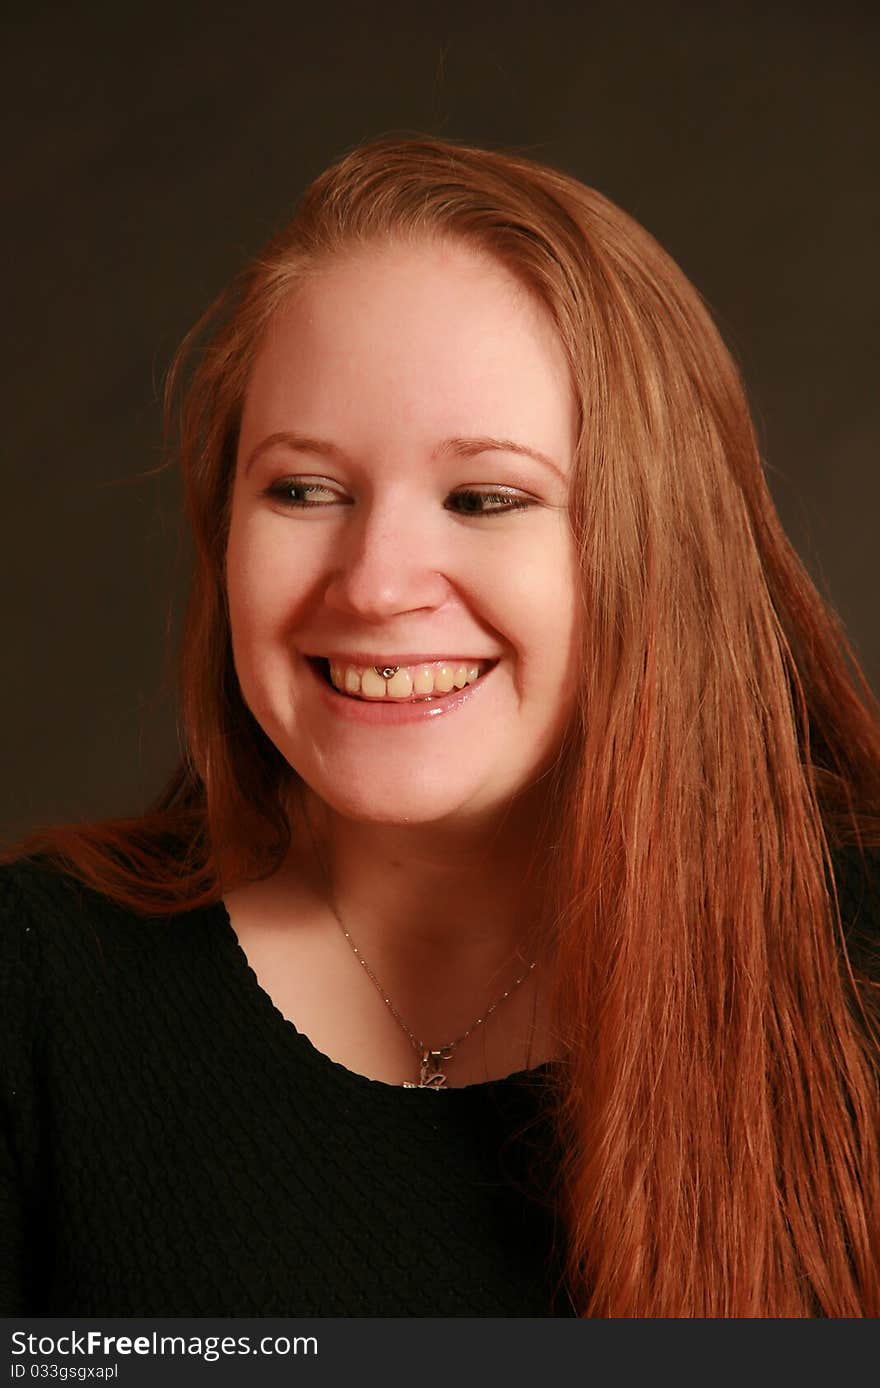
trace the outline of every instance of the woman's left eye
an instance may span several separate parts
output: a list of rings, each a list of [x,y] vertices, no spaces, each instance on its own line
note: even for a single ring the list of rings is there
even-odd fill
[[[462,514],[481,516],[495,515],[514,510],[523,509],[533,504],[530,498],[511,492],[479,492],[468,488],[453,494],[451,500],[465,503],[462,509]],[[497,503],[490,506],[487,503]],[[488,508],[483,510],[484,504]]]

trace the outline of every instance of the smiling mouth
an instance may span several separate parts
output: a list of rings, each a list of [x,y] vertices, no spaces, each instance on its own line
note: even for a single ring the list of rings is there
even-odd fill
[[[496,666],[499,660],[482,661],[450,662],[444,667],[444,673],[432,681],[427,679],[427,689],[411,678],[409,672],[401,682],[395,666],[393,675],[385,676],[376,666],[361,672],[343,665],[332,665],[326,657],[307,657],[308,662],[320,677],[337,695],[368,703],[406,704],[411,703],[440,702],[479,681]]]

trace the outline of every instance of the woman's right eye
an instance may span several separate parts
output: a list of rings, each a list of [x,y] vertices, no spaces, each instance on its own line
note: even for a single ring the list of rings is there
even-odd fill
[[[286,480],[274,483],[266,489],[266,495],[273,500],[285,506],[310,509],[331,504],[340,495],[324,484],[315,482]],[[313,497],[315,493],[324,493],[330,500],[317,500]]]

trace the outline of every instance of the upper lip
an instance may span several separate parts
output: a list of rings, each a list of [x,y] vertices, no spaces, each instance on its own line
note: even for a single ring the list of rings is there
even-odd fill
[[[446,653],[409,653],[393,654],[370,652],[365,653],[339,652],[334,651],[310,655],[308,659],[323,659],[340,664],[344,663],[356,666],[377,666],[381,668],[394,665],[401,667],[411,665],[433,663],[440,661],[459,661],[463,663],[492,663],[499,657],[485,656],[450,655]]]

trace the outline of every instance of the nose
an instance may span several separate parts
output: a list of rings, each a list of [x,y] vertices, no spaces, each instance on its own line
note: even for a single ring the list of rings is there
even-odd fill
[[[441,571],[437,543],[437,532],[419,512],[419,508],[399,497],[394,500],[359,507],[340,538],[332,567],[332,575],[325,591],[325,601],[329,607],[368,622],[381,621],[395,614],[440,606],[449,596],[449,583]]]

